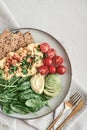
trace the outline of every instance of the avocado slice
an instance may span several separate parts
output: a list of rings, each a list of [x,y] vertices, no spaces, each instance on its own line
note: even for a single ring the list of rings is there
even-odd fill
[[[44,78],[41,74],[37,73],[39,74],[36,74],[30,79],[31,85],[32,90],[37,93],[39,94],[43,93],[44,87]]]
[[[44,93],[48,96],[53,97],[57,96],[59,92],[59,91],[58,89],[55,93],[51,93],[49,92],[45,89],[44,88]]]
[[[53,93],[54,93],[59,90],[59,92],[61,88],[58,88],[54,89],[46,89],[48,92]]]
[[[45,83],[49,85],[56,83],[55,84],[61,83],[61,80],[58,74],[49,74],[46,78]]]
[[[57,96],[60,91],[61,87],[61,80],[59,75],[57,74],[50,74],[46,76],[45,81],[45,87],[44,91],[45,95],[52,97],[56,96],[56,94]]]
[[[45,84],[45,88],[48,89],[52,89],[56,90],[56,89],[61,87],[61,84],[59,84],[51,86],[47,84]]]

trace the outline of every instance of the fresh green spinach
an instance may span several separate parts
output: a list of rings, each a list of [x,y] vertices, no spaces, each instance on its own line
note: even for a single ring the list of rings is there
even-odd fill
[[[49,106],[46,104],[48,104],[48,100],[45,98],[44,98],[43,94],[40,95],[35,93],[32,89],[31,87],[30,80],[30,79],[32,76],[21,77],[13,76],[10,80],[6,80],[2,77],[0,77],[0,103],[2,107],[1,107],[3,112],[9,114],[16,113],[23,114],[27,114],[27,113],[39,111],[41,109],[45,106]]]

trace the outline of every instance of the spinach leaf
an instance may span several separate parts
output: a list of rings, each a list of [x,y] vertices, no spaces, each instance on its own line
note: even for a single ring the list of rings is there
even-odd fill
[[[27,100],[25,103],[26,106],[29,107],[32,112],[35,112],[39,110],[45,106],[46,104],[47,106],[47,102],[45,101],[43,102],[42,100],[38,99],[29,99],[31,100]]]
[[[3,97],[0,97],[0,103],[7,103],[9,100]]]
[[[31,108],[36,107],[36,100],[32,99],[30,99],[26,101],[25,104],[27,106]]]
[[[9,82],[2,77],[0,77],[0,84],[3,84],[4,85],[8,83]]]
[[[11,103],[3,103],[2,107],[2,111],[7,114],[13,114],[15,112],[11,109],[10,104]]]
[[[21,101],[21,98],[23,100],[34,99],[38,98],[36,99],[41,98],[40,95],[36,94],[32,92],[29,92],[25,94],[22,93],[19,97]]]
[[[8,93],[10,94],[3,92],[5,93],[0,94],[0,102],[10,102],[12,100],[18,100],[15,98],[13,98],[15,97],[11,95],[13,94]]]
[[[4,72],[3,69],[0,68],[0,77],[3,77]]]
[[[32,93],[33,91],[33,90],[29,88],[30,89],[23,90],[25,91],[20,92],[20,96]]]
[[[23,83],[22,84],[17,86],[17,90],[25,90],[29,88],[30,88],[30,83],[31,82],[27,81]]]
[[[14,85],[10,85],[0,84],[0,87],[10,88],[17,87]]]
[[[8,79],[8,83],[9,85],[13,85],[17,83],[20,78],[21,77],[13,76],[9,81]]]
[[[25,106],[26,105],[22,103],[24,102],[19,101],[15,102],[15,101],[10,104],[11,109],[17,113],[24,114],[26,114],[30,112],[29,108]]]
[[[21,77],[18,82],[17,85],[19,85],[25,82],[30,80],[31,76],[27,76],[25,77]]]

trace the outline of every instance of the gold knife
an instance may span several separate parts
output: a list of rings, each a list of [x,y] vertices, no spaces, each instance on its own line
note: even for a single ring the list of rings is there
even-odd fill
[[[80,111],[84,104],[84,101],[81,99],[80,101],[72,111],[68,116],[59,126],[56,130],[61,130],[61,129],[68,120],[73,117],[76,113]]]

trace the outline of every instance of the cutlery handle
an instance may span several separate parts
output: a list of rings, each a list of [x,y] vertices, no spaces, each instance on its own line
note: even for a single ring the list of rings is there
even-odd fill
[[[80,111],[80,109],[83,107],[84,103],[82,99],[78,104],[72,111],[69,115],[63,122],[63,124],[62,122],[56,130],[61,130],[61,129],[68,120],[73,117],[76,113]]]
[[[56,123],[60,118],[62,115],[64,111],[64,109],[56,118],[50,125],[47,129],[47,130],[51,130],[51,129]]]

